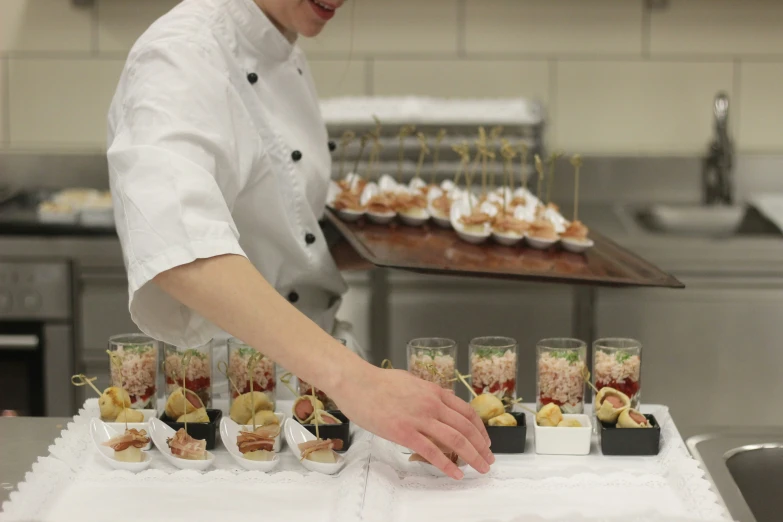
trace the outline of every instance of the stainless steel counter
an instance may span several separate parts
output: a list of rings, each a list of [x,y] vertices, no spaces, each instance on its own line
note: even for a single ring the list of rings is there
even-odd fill
[[[10,493],[16,489],[16,485],[24,479],[26,473],[30,471],[39,456],[47,455],[49,447],[71,419],[65,418],[43,418],[20,417],[16,418],[0,418],[0,504],[8,500]]]

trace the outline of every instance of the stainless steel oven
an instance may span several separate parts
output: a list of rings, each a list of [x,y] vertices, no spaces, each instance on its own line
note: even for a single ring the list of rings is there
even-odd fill
[[[69,377],[74,373],[74,356],[71,270],[69,262],[37,262],[33,260],[0,261],[0,411],[33,416],[71,416],[75,410],[74,393]]]

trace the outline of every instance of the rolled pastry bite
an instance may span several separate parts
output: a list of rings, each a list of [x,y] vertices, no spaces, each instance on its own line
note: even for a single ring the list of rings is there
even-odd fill
[[[210,421],[209,417],[205,408],[200,408],[192,412],[185,414],[177,418],[177,422],[182,423],[186,422],[191,423],[209,423]]]
[[[518,424],[514,416],[509,413],[504,413],[500,415],[489,419],[488,424],[489,426],[493,426],[514,427],[518,425]]]
[[[505,413],[505,407],[502,401],[497,396],[488,393],[484,393],[473,398],[470,403],[471,406],[476,412],[484,423],[485,425],[492,419],[502,415]]]
[[[615,423],[622,412],[630,408],[631,402],[629,397],[624,393],[609,387],[604,387],[598,393],[595,400],[596,412],[596,416],[600,421],[608,423]]]
[[[205,407],[199,396],[194,391],[188,390],[186,395],[181,387],[174,390],[169,396],[165,408],[166,415],[171,419],[177,419],[186,414],[192,413],[198,409]]]
[[[528,235],[531,237],[550,240],[555,240],[559,238],[554,225],[550,220],[540,217],[529,226]]]
[[[280,428],[279,424],[270,424],[270,425],[258,427],[253,431],[240,431],[237,436],[237,447],[245,459],[257,461],[268,461],[274,459],[274,445],[275,439],[280,433]]]
[[[144,458],[142,450],[150,441],[145,430],[127,429],[124,434],[112,438],[102,443],[103,446],[111,447],[114,451],[114,458],[118,461],[132,463],[142,462]]]
[[[233,399],[230,410],[230,418],[239,424],[244,425],[248,424],[252,419],[254,415],[260,411],[273,411],[274,405],[267,395],[263,392],[253,390],[252,395],[250,392],[242,394]]]
[[[318,409],[314,411],[312,422],[322,425],[336,425],[343,424],[341,420],[332,414],[323,410]]]
[[[634,409],[628,408],[620,413],[617,423],[617,428],[651,428],[652,426],[648,419],[640,412]]]
[[[561,235],[561,237],[575,239],[579,240],[583,240],[587,239],[588,234],[589,230],[581,221],[575,220],[570,223],[566,229]]]
[[[131,406],[130,396],[124,389],[113,386],[104,390],[99,399],[99,407],[102,421],[114,422],[123,410]]]
[[[128,408],[124,408],[115,419],[115,422],[122,423],[122,422],[135,423],[139,423],[144,422],[144,416],[142,412]]]
[[[559,405],[552,403],[550,403],[543,406],[536,414],[536,421],[539,427],[558,427],[563,420],[563,415]]]
[[[173,455],[179,458],[190,460],[207,460],[206,440],[201,440],[195,439],[188,434],[183,427],[177,431],[173,437],[167,439],[167,443]]]
[[[558,427],[583,427],[579,420],[573,418],[565,419],[565,418],[559,422],[557,426]]]
[[[295,400],[292,410],[294,417],[302,424],[306,424],[312,421],[316,411],[325,409],[323,403],[313,395],[302,395]]]
[[[343,446],[343,441],[339,439],[315,439],[299,444],[298,447],[301,453],[301,460],[307,459],[314,462],[332,464],[337,462],[337,454],[334,452],[341,450]]]

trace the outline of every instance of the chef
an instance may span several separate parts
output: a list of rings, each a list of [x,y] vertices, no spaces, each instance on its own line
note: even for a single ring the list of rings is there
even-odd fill
[[[139,328],[152,337],[179,346],[199,346],[225,333],[237,337],[328,394],[355,423],[380,436],[414,450],[455,479],[463,474],[437,447],[454,450],[475,469],[485,474],[494,460],[485,428],[471,407],[451,393],[402,371],[378,369],[334,339],[337,311],[346,287],[320,226],[330,175],[330,145],[320,113],[317,93],[303,52],[294,44],[298,36],[314,37],[337,12],[345,0],[186,0],[156,22],[139,38],[130,53],[109,111],[108,161],[116,221],[129,279],[129,311]]]

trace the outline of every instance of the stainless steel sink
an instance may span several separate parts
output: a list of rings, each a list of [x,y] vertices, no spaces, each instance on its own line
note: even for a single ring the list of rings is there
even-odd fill
[[[623,206],[618,208],[618,215],[626,224],[651,234],[714,238],[741,236],[780,235],[780,230],[754,208],[745,206],[669,204],[652,204],[641,206]]]
[[[733,518],[741,522],[780,522],[783,518],[783,428],[766,428],[748,429],[728,428],[688,439],[687,444],[694,457],[701,462]]]

